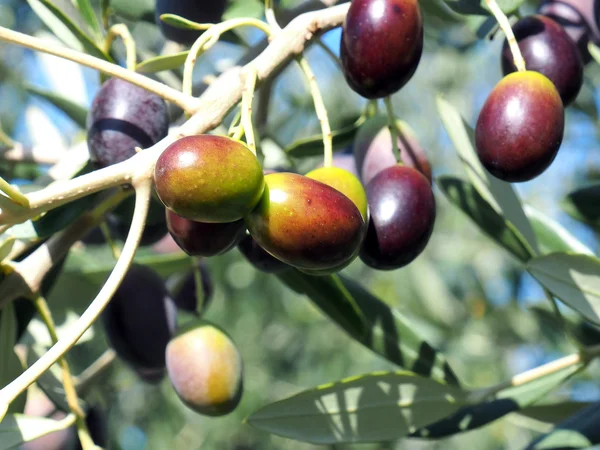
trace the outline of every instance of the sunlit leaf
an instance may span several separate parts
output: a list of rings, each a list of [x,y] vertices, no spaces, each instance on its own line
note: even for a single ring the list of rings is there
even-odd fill
[[[537,252],[536,238],[530,223],[525,214],[520,200],[511,184],[502,181],[489,174],[481,164],[475,150],[474,130],[466,123],[460,114],[449,102],[438,96],[437,105],[441,119],[462,162],[469,179],[477,191],[492,207],[497,213],[513,224],[531,248],[534,254]]]
[[[33,417],[20,414],[12,414],[5,417],[0,423],[0,450],[9,450],[17,448],[24,443],[32,441],[38,438],[57,431],[63,430],[71,426],[74,422],[74,416],[70,415],[59,421],[40,417]]]
[[[598,424],[600,420],[600,403],[593,403],[557,425],[553,430],[533,441],[530,445],[526,447],[526,450],[556,449],[565,449],[588,448],[595,444],[600,443],[600,428]]]
[[[434,348],[417,334],[407,318],[381,301],[355,282],[341,275],[314,277],[295,270],[291,270],[278,275],[281,281],[296,291],[306,295],[332,320],[340,326],[355,340],[399,366],[421,375],[452,384],[458,384],[458,380],[442,354]]]
[[[516,412],[531,405],[555,389],[583,368],[585,364],[579,363],[562,369],[550,375],[542,377],[521,386],[505,388],[491,398],[481,403],[461,408],[454,415],[419,430],[411,434],[412,437],[428,439],[437,439],[472,430],[493,422],[511,413]]]
[[[64,97],[40,88],[29,85],[23,86],[27,91],[40,97],[48,101],[62,111],[83,129],[87,128],[86,127],[87,109],[84,107]]]
[[[459,389],[430,379],[417,376],[409,372],[397,372],[365,375],[336,382],[303,392],[287,399],[273,403],[262,408],[248,418],[248,423],[254,427],[271,433],[301,441],[319,444],[350,443],[388,441],[406,436],[413,430],[434,422],[455,412],[465,402],[465,393]]]
[[[39,0],[27,0],[27,2],[31,8],[39,18],[50,30],[62,42],[69,47],[81,51],[85,50],[81,42],[73,32],[48,8]]]
[[[140,73],[153,73],[168,70],[176,69],[183,66],[188,55],[189,51],[182,52],[168,55],[160,55],[143,61],[136,66],[136,71]]]
[[[285,148],[285,152],[291,156],[296,157],[305,157],[323,155],[323,138],[321,134],[310,136],[310,137],[299,139]],[[332,140],[334,151],[343,149],[351,145],[361,125],[366,121],[366,117],[362,116],[352,124],[340,129],[332,131]]]
[[[528,263],[527,268],[530,274],[555,296],[593,323],[600,324],[600,260],[592,256],[578,254],[555,253],[533,259]]]

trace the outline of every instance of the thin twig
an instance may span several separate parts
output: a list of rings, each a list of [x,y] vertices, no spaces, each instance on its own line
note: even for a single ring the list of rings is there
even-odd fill
[[[388,120],[388,127],[390,131],[392,142],[392,150],[397,162],[402,164],[402,159],[400,151],[398,145],[398,140],[399,136],[398,131],[396,125],[396,119],[390,97],[385,97],[384,101],[386,108]]]
[[[486,4],[496,19],[500,27],[504,32],[512,54],[515,66],[518,71],[525,71],[526,69],[525,63],[517,41],[513,32],[509,21],[507,17],[498,5],[495,0],[485,0]]]
[[[95,446],[93,441],[89,433],[85,419],[85,414],[80,405],[79,399],[68,363],[63,356],[58,361],[62,370],[62,382],[64,389],[67,402],[71,411],[76,417],[76,426],[79,439],[82,445],[82,450],[93,450]],[[53,345],[58,341],[58,336],[56,332],[56,327],[50,310],[44,297],[40,295],[36,295],[34,299],[34,303],[39,314],[46,326],[50,335]]]
[[[109,30],[105,40],[105,48],[106,53],[109,53],[113,42],[116,37],[120,37],[126,49],[126,66],[129,71],[134,71],[137,63],[136,58],[136,44],[129,30],[125,24],[114,24]]]
[[[96,297],[80,317],[75,325],[54,345],[31,366],[27,369],[16,379],[0,390],[0,411],[5,404],[9,404],[32,384],[60,358],[64,356],[69,349],[71,349],[96,320],[105,308],[120,284],[130,266],[141,238],[147,216],[152,186],[149,179],[134,185],[136,192],[136,199],[134,213],[131,226],[120,258],[104,285]]]
[[[250,67],[247,73],[242,99],[241,116],[241,121],[244,131],[248,148],[256,155],[256,147],[252,119],[252,106],[257,75],[255,67],[250,66]]]
[[[178,91],[138,73],[126,69],[117,65],[72,49],[53,44],[41,39],[29,36],[25,34],[0,27],[0,40],[8,42],[53,55],[66,59],[97,70],[107,75],[120,78],[154,93],[188,111],[194,110],[196,106],[196,100]]]
[[[76,377],[75,384],[79,395],[83,396],[96,379],[104,373],[109,368],[110,368],[116,359],[116,355],[115,351],[111,349],[107,349],[100,357]]]
[[[277,21],[273,5],[273,0],[265,0],[265,17],[268,23],[271,28],[275,33],[281,31],[281,28]]]
[[[317,116],[320,122],[323,139],[324,151],[324,167],[331,167],[333,158],[332,135],[327,112],[321,93],[314,74],[307,59],[302,55],[298,57],[298,61],[303,72],[308,82],[310,90],[313,100]]]

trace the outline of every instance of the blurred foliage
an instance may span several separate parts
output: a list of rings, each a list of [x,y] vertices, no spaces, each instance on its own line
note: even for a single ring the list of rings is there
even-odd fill
[[[242,422],[262,406],[315,386],[367,372],[398,370],[394,365],[353,340],[301,294],[285,287],[276,277],[256,272],[236,250],[207,261],[215,286],[214,299],[205,317],[224,328],[239,346],[245,365],[245,390],[240,408],[222,419],[198,416],[181,404],[167,380],[157,385],[144,384],[121,362],[86,392],[86,401],[108,412],[109,449],[135,450],[194,449],[243,450],[306,450],[320,447],[272,436]],[[489,204],[467,184],[446,177],[436,192],[438,210],[435,231],[426,251],[411,265],[395,272],[373,272],[356,260],[343,274],[360,282],[387,305],[398,310],[414,332],[443,353],[464,387],[475,388],[489,386],[574,350],[552,313],[543,292],[518,262],[530,258],[529,250],[507,229],[499,227],[500,241],[516,258],[492,240],[453,205],[462,201],[448,192],[449,187],[461,185],[469,202],[484,203],[482,223],[505,226]],[[441,92],[471,125],[490,90],[500,78],[500,35],[491,40],[483,39],[491,29],[486,17],[460,17],[440,0],[422,1],[425,22],[425,52],[414,78],[393,100],[397,114],[414,128],[431,161],[435,175],[467,176],[437,113],[436,96]],[[565,214],[556,205],[576,188],[586,186],[600,169],[597,134],[596,91],[600,70],[592,65],[585,70],[589,86],[581,94],[574,108],[568,110],[565,143],[553,166],[540,179],[515,188],[525,201],[557,220],[594,251],[598,250],[597,235]],[[28,50],[2,44],[0,64],[0,122],[5,132],[29,145],[34,145],[32,124],[26,121],[31,108],[41,108],[69,145],[81,140],[82,114],[99,85],[100,77],[89,70],[82,71],[87,98],[69,103],[70,115],[56,109],[64,99],[46,94],[57,88],[38,57]],[[321,162],[311,137],[320,131],[313,104],[298,68],[291,65],[275,80],[268,118],[260,127],[266,167],[285,166],[304,172]],[[48,299],[58,325],[65,330],[94,298],[115,262],[107,245],[75,245]],[[437,442],[411,438],[388,443],[361,445],[361,449],[487,449],[524,448],[538,433],[550,431],[548,413],[524,410],[522,415],[511,414],[487,426]],[[307,52],[324,95],[333,130],[346,130],[338,141],[341,151],[351,137],[354,122],[361,114],[365,103],[347,87],[337,65],[316,45]],[[140,61],[157,57],[164,43],[154,24],[152,0],[112,0],[109,5],[117,20],[128,23],[139,46]],[[598,365],[592,367],[542,399],[544,403],[600,400]],[[190,270],[191,262],[184,254],[159,254],[151,249],[140,249],[136,261],[153,266],[171,286]],[[46,29],[23,0],[0,1],[0,24],[32,35]],[[195,73],[198,86],[205,75],[221,73],[245,53],[243,47],[222,42],[200,58]],[[101,326],[96,325],[68,355],[75,374],[83,370],[104,352],[107,344]],[[600,333],[568,308],[562,308],[570,326],[585,344],[600,343]],[[595,192],[589,189],[563,202],[569,213],[597,226],[595,213],[579,207],[577,199]],[[13,179],[34,180],[39,174],[36,168],[2,163],[0,175]],[[47,342],[39,319],[34,319],[20,343]],[[232,0],[229,15],[255,14],[258,1]],[[180,66],[168,64],[173,70],[151,74],[158,79],[177,87],[181,74]],[[337,53],[339,30],[325,34],[322,41]],[[251,46],[261,37],[246,31],[240,36]],[[281,9],[298,8],[300,0],[281,0]],[[122,62],[125,53],[118,42],[112,56]],[[535,3],[521,5],[521,13],[534,11]],[[73,7],[72,1],[53,1],[58,7]],[[303,148],[310,154],[310,158],[294,158]],[[350,445],[331,445],[331,450],[353,449]],[[568,417],[556,414],[553,424]],[[100,0],[91,3],[98,12]],[[598,406],[589,406],[596,415]]]

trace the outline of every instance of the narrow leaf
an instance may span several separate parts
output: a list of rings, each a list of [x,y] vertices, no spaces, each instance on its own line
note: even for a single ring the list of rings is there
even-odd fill
[[[556,252],[571,252],[590,255],[593,255],[593,252],[561,225],[540,211],[528,205],[524,205],[525,212],[533,228],[542,254],[546,254]]]
[[[137,73],[152,73],[176,69],[183,66],[188,55],[189,51],[182,52],[168,55],[162,55],[151,58],[137,64],[136,69]]]
[[[569,417],[592,405],[592,403],[588,402],[564,401],[566,402],[530,406],[519,411],[518,414],[543,422],[552,424],[556,424],[565,420]]]
[[[536,258],[530,261],[527,266],[527,271],[555,296],[593,323],[600,324],[600,260],[592,256],[578,254],[555,253]]]
[[[600,402],[594,403],[578,412],[564,421],[558,424],[553,430],[546,434],[539,437],[528,446],[525,450],[550,449],[566,449],[587,448],[600,443],[600,428],[598,424],[600,420]]]
[[[493,207],[496,212],[514,225],[516,229],[522,236],[535,254],[537,250],[536,238],[532,228],[525,214],[520,200],[511,184],[502,181],[489,174],[481,164],[475,150],[474,130],[466,123],[458,111],[449,103],[442,98],[438,96],[437,103],[439,113],[443,123],[464,166],[469,179],[481,196]]]
[[[441,353],[416,334],[409,320],[374,296],[355,282],[343,276],[330,276],[314,277],[295,270],[291,270],[278,275],[281,281],[297,292],[307,295],[327,316],[341,327],[353,338],[371,350],[403,368],[427,377],[454,385],[458,385],[458,379]]]
[[[175,14],[163,14],[160,16],[160,20],[167,24],[177,28],[189,30],[205,30],[208,28],[203,25],[180,16]]]
[[[521,261],[525,262],[532,258],[534,255],[530,247],[511,222],[507,221],[505,217],[497,213],[495,209],[479,194],[472,184],[451,176],[443,176],[437,178],[436,182],[442,191],[451,202],[458,207],[474,221],[482,231],[510,252]]]
[[[93,32],[95,37],[99,40],[102,36],[101,28],[94,10],[91,4],[90,0],[77,0],[77,6],[82,17],[86,23],[90,28]]]
[[[65,412],[69,412],[70,410],[62,381],[62,371],[58,364],[54,364],[50,369],[44,372],[36,382],[36,383],[57,408]],[[38,360],[48,349],[44,346],[36,344],[28,348],[27,357],[27,365],[30,366]]]
[[[78,125],[84,130],[86,127],[87,109],[84,107],[62,96],[34,86],[26,85],[24,87],[27,91],[48,101],[62,111]]]
[[[74,415],[69,415],[60,421],[39,417],[26,416],[21,414],[13,414],[5,417],[0,423],[0,450],[8,450],[16,448],[24,443],[29,442],[53,432],[63,430],[69,427],[74,423],[75,419]]]
[[[41,3],[50,13],[64,25],[79,42],[84,50],[91,55],[105,60],[110,62],[114,62],[111,57],[95,44],[91,38],[60,9],[52,2],[48,0],[27,0],[30,4],[37,2]]]
[[[74,33],[48,8],[39,0],[27,0],[27,2],[31,8],[38,17],[49,29],[52,33],[66,45],[71,48],[81,51],[85,50],[84,49],[83,45]]]
[[[248,418],[248,423],[254,427],[275,434],[296,440],[318,444],[355,443],[389,441],[406,436],[413,430],[434,422],[455,412],[464,403],[465,395],[460,389],[418,376],[409,372],[397,372],[365,375],[340,381],[305,391],[287,399],[267,405]]]
[[[600,230],[600,184],[598,184],[576,190],[568,194],[566,198],[562,200],[561,207],[570,215],[574,218],[595,227],[595,229]]]
[[[14,307],[14,301],[5,306],[2,310],[0,318],[0,362],[0,388],[4,387],[18,377],[23,371],[23,367],[17,355],[14,350],[17,340],[17,325]],[[21,413],[24,409],[26,398],[26,392],[15,399],[10,405],[8,409],[8,413]]]
[[[285,152],[291,156],[296,157],[302,157],[317,156],[323,154],[323,136],[320,134],[297,140],[285,148]],[[366,117],[362,116],[353,123],[340,129],[332,131],[332,140],[334,151],[343,149],[352,144],[360,126],[366,121]]]
[[[499,392],[491,398],[479,404],[463,407],[450,417],[423,428],[411,434],[411,437],[427,439],[438,439],[475,429],[493,422],[509,414],[527,407],[542,398],[555,389],[583,368],[583,364],[579,364],[568,367],[548,376],[540,378],[534,381],[518,387],[510,387]]]

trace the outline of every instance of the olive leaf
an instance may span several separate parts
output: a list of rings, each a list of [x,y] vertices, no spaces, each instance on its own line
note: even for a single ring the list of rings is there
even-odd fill
[[[186,51],[168,55],[162,55],[147,59],[148,60],[143,61],[136,65],[136,71],[139,73],[152,73],[176,69],[183,66],[190,51]]]
[[[391,372],[389,373],[374,373],[342,380],[302,392],[292,397],[267,405],[254,413],[246,420],[251,426],[275,434],[296,440],[318,444],[358,443],[394,440],[406,436],[413,430],[434,422],[455,412],[466,400],[465,392],[453,386],[448,385],[407,372]]]
[[[23,371],[23,366],[14,349],[17,342],[17,323],[15,315],[14,303],[12,301],[2,309],[0,317],[0,362],[0,388],[4,387],[18,377]],[[27,396],[25,391],[11,403],[8,409],[8,413],[21,413],[24,409]]]
[[[50,102],[51,103],[63,112],[78,125],[83,129],[86,129],[87,108],[76,103],[65,97],[31,85],[23,85],[24,89],[30,93]]]
[[[17,448],[23,443],[30,442],[41,437],[54,432],[66,429],[74,423],[75,419],[73,415],[69,415],[60,421],[39,417],[35,417],[18,414],[12,414],[4,417],[0,424],[0,450],[9,450]]]

